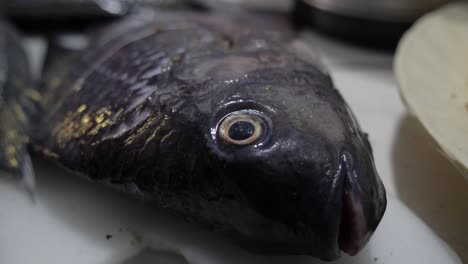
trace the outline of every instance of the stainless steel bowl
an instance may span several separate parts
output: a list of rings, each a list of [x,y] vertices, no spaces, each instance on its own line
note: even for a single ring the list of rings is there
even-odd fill
[[[335,37],[348,41],[376,48],[381,48],[393,50],[396,46],[402,35],[411,25],[418,18],[428,12],[452,0],[295,0],[294,14],[294,18],[298,26],[309,26]]]
[[[451,0],[302,0],[306,3],[315,8],[328,12],[340,15],[348,16],[365,19],[390,21],[393,22],[409,22],[414,20],[425,13],[450,1]]]

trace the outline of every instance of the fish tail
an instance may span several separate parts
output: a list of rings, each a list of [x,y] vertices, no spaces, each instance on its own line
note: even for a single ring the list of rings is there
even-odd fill
[[[5,107],[0,107],[0,169],[20,182],[25,188],[29,195],[33,198],[35,187],[35,176],[30,156],[28,150],[29,138],[26,134],[22,123],[11,108],[9,105]]]

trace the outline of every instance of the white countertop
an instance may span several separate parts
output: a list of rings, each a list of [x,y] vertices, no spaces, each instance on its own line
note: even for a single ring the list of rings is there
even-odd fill
[[[440,242],[439,237],[449,244],[464,261],[468,263],[468,184],[462,176],[438,150],[433,141],[415,119],[410,117],[400,99],[392,70],[392,55],[358,48],[332,40],[319,34],[310,32],[303,34],[304,41],[321,54],[323,61],[330,69],[337,87],[353,109],[364,131],[368,132],[373,146],[376,165],[390,196],[389,209],[381,226],[367,248],[356,258],[345,258],[338,263],[382,263],[386,264],[403,263],[459,263],[452,257],[453,262],[444,262],[444,258],[450,259],[450,249]],[[38,177],[37,202],[32,204],[21,189],[8,180],[0,179],[0,263],[36,264],[73,263],[120,263],[146,246],[160,244],[162,248],[176,248],[195,263],[317,263],[308,257],[270,258],[251,255],[213,235],[181,222],[177,219],[157,212],[120,195],[76,178],[46,163],[35,161]],[[410,210],[405,209],[397,200],[401,200]],[[182,263],[179,259],[169,263]],[[204,262],[197,261],[203,255]],[[113,236],[106,240],[108,234]]]

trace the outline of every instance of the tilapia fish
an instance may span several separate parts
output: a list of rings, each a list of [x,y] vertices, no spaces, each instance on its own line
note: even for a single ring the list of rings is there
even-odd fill
[[[341,250],[353,256],[366,244],[384,214],[386,204],[385,191],[374,166],[371,147],[366,134],[362,133],[347,105],[334,86],[330,77],[313,57],[299,53],[299,45],[285,34],[234,18],[192,12],[166,13],[132,15],[92,35],[89,46],[83,51],[55,56],[45,73],[43,84],[32,96],[41,112],[28,122],[27,145],[75,173],[152,203],[172,213],[226,235],[251,252],[277,255],[304,254],[330,260],[340,257]]]

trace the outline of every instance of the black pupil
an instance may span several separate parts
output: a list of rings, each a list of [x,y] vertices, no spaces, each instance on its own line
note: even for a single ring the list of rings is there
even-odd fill
[[[229,129],[228,133],[229,137],[233,140],[239,141],[249,139],[255,132],[255,127],[252,123],[245,121],[240,121],[233,124],[232,125]]]

